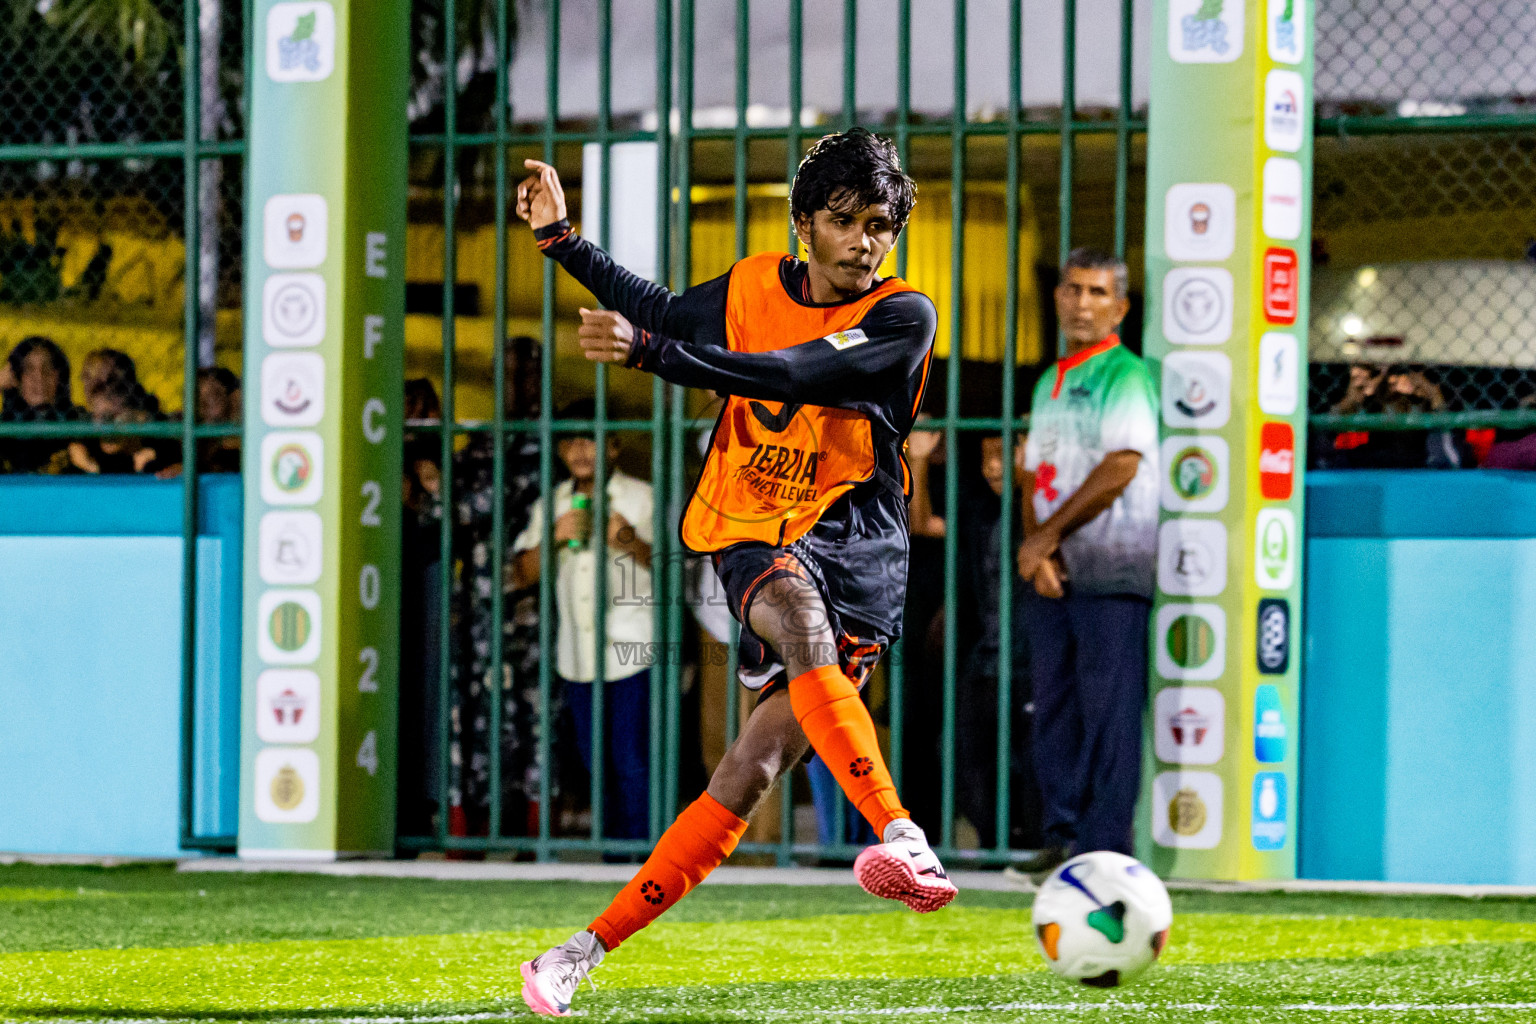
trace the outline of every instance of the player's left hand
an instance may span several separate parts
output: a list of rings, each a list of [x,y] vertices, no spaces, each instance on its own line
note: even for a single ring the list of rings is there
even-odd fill
[[[622,364],[627,361],[634,341],[634,329],[630,322],[619,313],[609,310],[591,310],[583,308],[579,310],[582,320],[578,337],[584,355],[589,361]]]

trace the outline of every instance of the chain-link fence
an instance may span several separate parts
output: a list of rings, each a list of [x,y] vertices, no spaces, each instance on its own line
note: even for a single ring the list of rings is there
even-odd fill
[[[1475,465],[1489,444],[1536,426],[1536,6],[1514,0],[1370,3],[1321,0],[1316,15],[1316,90],[1319,99],[1315,181],[1310,407],[1319,432],[1313,450],[1322,465],[1352,463],[1338,452],[1352,451],[1372,428],[1473,428],[1473,435],[1457,434],[1455,465]]]
[[[0,467],[15,471],[175,474],[190,459],[207,471],[237,469],[240,355],[243,82],[246,50],[243,5],[214,3],[44,4],[7,0],[0,23],[0,98],[8,111],[0,126],[0,349],[7,353]],[[182,452],[182,409],[205,422],[194,451]],[[29,424],[47,424],[48,439],[21,439]]]

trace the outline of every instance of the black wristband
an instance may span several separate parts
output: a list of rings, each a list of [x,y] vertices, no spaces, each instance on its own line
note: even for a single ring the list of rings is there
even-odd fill
[[[552,254],[552,250],[572,237],[573,233],[569,220],[564,218],[556,222],[534,230],[534,238],[539,249],[547,255]]]
[[[654,337],[652,333],[639,328],[635,328],[633,341],[627,358],[624,364],[626,368],[632,368],[645,369],[644,363]]]
[[[544,241],[561,235],[570,232],[571,225],[567,217],[551,224],[538,228],[533,229],[535,240]]]

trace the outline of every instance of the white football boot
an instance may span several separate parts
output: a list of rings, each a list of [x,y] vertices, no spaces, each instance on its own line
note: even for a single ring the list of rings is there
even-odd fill
[[[941,909],[954,899],[958,891],[947,875],[921,829],[908,819],[899,819],[886,826],[882,843],[865,849],[855,861],[854,872],[861,887],[876,897],[899,900],[916,912],[925,913]]]
[[[589,973],[602,963],[605,951],[593,933],[583,930],[566,942],[521,965],[521,973],[524,980],[521,995],[529,1009],[537,1014],[549,1016],[569,1016],[571,999],[584,978],[596,990]]]

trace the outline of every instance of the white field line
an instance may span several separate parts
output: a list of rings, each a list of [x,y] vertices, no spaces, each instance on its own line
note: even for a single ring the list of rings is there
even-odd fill
[[[1016,1011],[1082,1013],[1117,1011],[1138,1011],[1173,1010],[1197,1012],[1212,1012],[1225,1010],[1316,1012],[1436,1012],[1498,1010],[1536,1010],[1536,1002],[1478,1003],[1373,1003],[1341,1004],[1311,1002],[1305,1003],[1262,1005],[1212,1003],[1190,1003],[1112,1002],[1100,1003],[1010,1002],[1006,1003],[948,1006],[873,1008],[864,1010],[826,1011],[831,1016],[879,1016],[946,1015],[975,1012],[1005,1012]]]
[[[578,863],[473,862],[430,860],[401,861],[351,860],[324,862],[287,859],[261,860],[224,857],[196,857],[178,861],[178,872],[271,872],[467,881],[586,881],[624,884],[638,872],[639,866]],[[1437,884],[1393,882],[1313,880],[1229,882],[1166,879],[1169,890],[1229,892],[1342,893],[1377,895],[1438,895],[1474,898],[1491,896],[1536,897],[1536,886]],[[713,871],[704,884],[743,885],[854,886],[850,870],[826,868],[725,867]],[[1028,880],[1005,876],[999,871],[960,867],[949,872],[959,889],[1033,892]],[[7,855],[0,854],[0,864],[7,863]]]
[[[1536,1011],[1536,1001],[1506,1002],[1412,1003],[1408,1002],[1334,1003],[1312,1002],[1264,1005],[1186,1002],[1116,1002],[1094,1003],[1036,1001],[962,1005],[913,1006],[859,1009],[712,1009],[710,1013],[744,1018],[787,1017],[813,1014],[826,1018],[845,1018],[907,1016],[950,1016],[980,1012],[1040,1012],[1086,1014],[1126,1011],[1136,1012],[1159,1011],[1212,1012],[1225,1010],[1276,1011],[1315,1013],[1420,1013],[1481,1012],[1499,1010]],[[527,1016],[520,1007],[507,1010],[445,1015],[374,1015],[370,1016],[266,1018],[264,1024],[472,1024]],[[186,1024],[187,1016],[170,1017],[112,1018],[113,1024]],[[657,1017],[676,1016],[678,1007],[646,1007],[623,1011],[628,1014]],[[579,1010],[573,1016],[586,1016]]]

